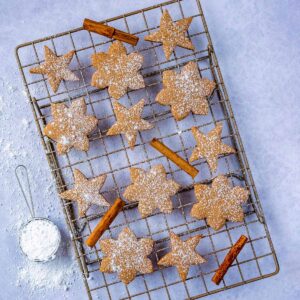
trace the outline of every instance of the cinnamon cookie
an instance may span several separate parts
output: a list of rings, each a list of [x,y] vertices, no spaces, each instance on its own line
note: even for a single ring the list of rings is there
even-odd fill
[[[182,69],[180,74],[173,70],[167,70],[163,72],[163,89],[158,94],[156,98],[157,102],[163,105],[170,105],[172,114],[176,120],[183,120],[191,111],[196,114],[204,115],[208,114],[208,106],[207,97],[211,95],[215,87],[215,83],[209,79],[201,78],[198,69],[197,63],[193,62],[188,62]]]
[[[99,194],[99,192],[103,185],[106,179],[106,175],[102,175],[88,180],[78,169],[74,169],[74,174],[75,184],[73,189],[64,192],[60,194],[61,198],[72,201],[76,201],[78,205],[79,215],[81,218],[85,215],[87,211],[92,205],[105,206],[110,206],[103,196]]]
[[[107,135],[113,135],[124,134],[128,142],[129,146],[133,149],[135,145],[138,132],[139,131],[152,129],[153,125],[141,118],[141,116],[145,101],[142,99],[135,105],[128,109],[119,103],[115,101],[113,103],[114,112],[117,120],[115,124],[108,130]]]
[[[70,107],[68,107],[62,103],[51,103],[51,112],[53,117],[53,121],[47,125],[44,129],[44,134],[50,138],[57,142],[57,148],[58,154],[64,154],[70,150],[73,147],[78,150],[85,151],[89,150],[89,141],[87,135],[93,131],[96,128],[98,121],[94,116],[86,115],[86,106],[84,98],[78,98],[80,99],[73,100]]]
[[[138,168],[130,168],[130,176],[133,183],[127,187],[124,193],[124,197],[130,202],[138,201],[138,209],[143,218],[151,214],[155,209],[159,208],[161,212],[166,213],[172,213],[172,202],[170,197],[176,194],[180,187],[175,181],[166,178],[166,172],[163,165],[156,165],[148,171]]]
[[[164,266],[176,266],[181,279],[185,281],[187,277],[189,269],[191,265],[197,265],[206,262],[204,258],[197,253],[195,249],[199,243],[201,239],[200,235],[195,236],[190,238],[183,242],[175,233],[171,232],[170,231],[171,251],[159,260],[157,264]]]
[[[244,214],[241,205],[246,202],[249,196],[249,191],[244,188],[237,186],[232,188],[229,183],[229,180],[225,176],[219,175],[213,181],[211,186],[200,184],[196,184],[194,188],[198,203],[194,204],[191,211],[191,216],[198,219],[206,218],[207,224],[215,230],[222,228],[227,220],[234,222],[241,222],[244,218]]]
[[[192,162],[202,157],[206,159],[209,166],[212,172],[216,172],[218,160],[218,155],[235,153],[235,150],[231,147],[221,142],[222,124],[221,122],[218,122],[215,128],[210,131],[207,135],[204,134],[195,127],[192,127],[191,130],[196,141],[197,145],[193,151],[190,160]]]
[[[137,273],[146,274],[154,272],[151,260],[147,256],[152,252],[153,244],[153,240],[144,238],[138,240],[133,232],[129,228],[125,228],[119,235],[117,240],[109,239],[101,240],[100,245],[101,249],[105,256],[102,261],[100,267],[100,272],[117,272],[120,280],[127,285],[136,277]]]
[[[101,89],[108,87],[108,91],[110,96],[116,99],[118,99],[124,95],[128,88],[135,90],[146,87],[145,86],[143,78],[138,72],[142,65],[143,61],[143,56],[140,54],[135,52],[128,55],[125,46],[119,41],[115,41],[110,47],[107,53],[101,52],[92,55],[92,64],[97,70],[92,77],[91,85]]]
[[[146,41],[161,42],[163,45],[164,52],[167,60],[169,59],[176,46],[179,46],[187,49],[194,50],[194,46],[187,36],[185,35],[189,27],[192,20],[192,17],[182,19],[176,22],[173,22],[168,10],[164,10],[163,14],[161,18],[159,30],[149,35],[144,38]]]
[[[62,56],[56,56],[54,52],[46,46],[44,46],[45,62],[39,66],[31,68],[29,71],[34,74],[42,74],[47,75],[52,90],[56,93],[60,84],[62,80],[67,80],[74,81],[79,80],[75,74],[68,69],[70,63],[75,52],[76,51],[71,51],[66,54]]]

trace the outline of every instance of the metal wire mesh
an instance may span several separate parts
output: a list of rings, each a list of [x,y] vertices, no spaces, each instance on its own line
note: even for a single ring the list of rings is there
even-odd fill
[[[142,72],[146,85],[145,89],[128,92],[120,101],[127,106],[131,106],[143,97],[147,103],[144,110],[144,118],[156,125],[154,129],[140,133],[134,150],[130,150],[122,136],[105,137],[105,133],[115,120],[110,98],[106,90],[99,90],[89,85],[93,71],[89,58],[92,53],[107,50],[112,40],[86,31],[80,28],[20,45],[16,48],[17,59],[47,158],[56,182],[59,193],[73,186],[73,170],[77,168],[84,172],[86,176],[93,177],[102,174],[108,174],[102,193],[110,201],[121,195],[129,182],[129,168],[133,166],[147,168],[159,163],[164,165],[169,176],[181,184],[181,190],[173,199],[174,208],[171,215],[156,213],[142,220],[138,212],[136,203],[126,205],[104,236],[115,238],[124,226],[129,226],[140,237],[151,237],[155,242],[152,258],[155,268],[154,273],[147,275],[138,275],[136,279],[127,286],[121,283],[115,274],[105,274],[98,271],[102,256],[98,244],[91,249],[84,245],[84,241],[88,236],[105,211],[98,208],[91,209],[85,218],[79,219],[76,206],[72,202],[62,201],[66,219],[71,233],[75,251],[82,273],[89,299],[156,299],[158,296],[163,299],[195,299],[273,275],[279,271],[277,259],[267,227],[223,80],[199,0],[174,0],[104,21],[103,23],[134,34],[141,39],[136,47],[126,45],[129,51],[137,50],[144,55],[145,60]],[[157,137],[187,161],[195,144],[191,136],[190,127],[195,126],[206,132],[213,128],[217,122],[223,122],[222,140],[237,150],[236,154],[219,157],[217,173],[227,175],[233,186],[238,185],[247,187],[251,193],[249,202],[244,206],[245,220],[240,223],[227,223],[225,227],[215,233],[206,222],[192,219],[189,214],[192,205],[196,202],[193,190],[195,182],[210,183],[213,176],[203,159],[194,164],[200,171],[194,181],[189,176],[151,147],[148,143],[153,137]],[[158,105],[154,100],[157,93],[162,87],[162,72],[168,69],[178,69],[189,61],[197,61],[201,75],[217,82],[217,87],[209,100],[210,113],[206,116],[190,115],[182,121],[178,122],[174,120],[168,107]],[[98,128],[90,137],[90,150],[85,152],[72,151],[62,156],[57,156],[55,144],[42,134],[42,129],[51,120],[50,107],[52,102],[69,102],[81,96],[85,97],[89,112],[95,115],[99,120]],[[174,20],[189,16],[186,10],[195,12],[188,34],[196,48],[192,51],[178,48],[170,60],[165,61],[161,45],[143,41],[144,36],[157,29],[163,9],[168,9]],[[162,268],[157,266],[157,262],[169,249],[168,232],[171,230],[185,238],[197,234],[204,235],[198,249],[207,261],[204,265],[191,267],[187,280],[182,282],[174,268]],[[77,82],[63,82],[56,94],[52,92],[45,77],[41,75],[31,75],[28,69],[43,62],[43,45],[47,45],[60,55],[73,49],[76,51],[72,66],[81,81]],[[211,282],[211,277],[222,261],[227,252],[241,234],[248,236],[249,241],[218,287]]]

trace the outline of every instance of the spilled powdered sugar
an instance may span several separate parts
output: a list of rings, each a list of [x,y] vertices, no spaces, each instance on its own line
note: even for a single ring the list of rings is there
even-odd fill
[[[3,258],[1,268],[1,277],[0,281],[5,290],[4,295],[1,299],[27,300],[32,299],[49,299],[49,293],[56,293],[61,296],[55,299],[72,299],[73,290],[67,293],[61,290],[68,290],[77,282],[82,282],[76,259],[73,255],[67,238],[65,237],[55,260],[44,264],[30,261],[22,253],[18,243],[20,231],[23,225],[28,221],[29,213],[23,200],[14,175],[14,168],[21,163],[27,166],[32,187],[32,193],[37,214],[55,220],[55,223],[60,223],[62,212],[59,201],[56,195],[54,183],[49,171],[46,160],[42,152],[42,148],[34,122],[31,110],[27,102],[25,90],[18,88],[16,83],[0,76],[0,86],[1,90],[0,103],[0,156],[1,166],[0,170],[1,194],[0,201],[2,224],[2,235],[7,243],[2,245]],[[38,94],[42,92],[39,87],[35,87],[34,94]],[[10,291],[14,291],[14,298],[8,298]],[[63,233],[63,226],[59,226]]]
[[[17,269],[17,279],[16,286],[19,287],[26,285],[29,290],[30,295],[34,295],[38,291],[42,292],[44,290],[62,290],[67,291],[73,284],[75,280],[79,276],[77,263],[75,261],[71,264],[65,262],[64,263],[62,259],[59,264],[54,262],[46,263],[45,264],[36,262],[26,261],[25,264]]]

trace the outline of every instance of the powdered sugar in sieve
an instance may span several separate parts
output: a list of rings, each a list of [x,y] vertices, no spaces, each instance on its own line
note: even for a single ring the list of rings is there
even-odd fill
[[[60,232],[58,228],[53,222],[48,219],[44,218],[39,218],[35,217],[34,207],[33,203],[32,198],[27,169],[24,165],[19,165],[15,170],[15,174],[23,196],[31,215],[30,221],[25,224],[22,228],[20,234],[19,242],[22,252],[31,260],[39,262],[45,262],[54,259],[60,244],[61,238]],[[25,192],[24,183],[24,177],[27,187],[27,193]]]
[[[41,218],[34,218],[24,225],[21,231],[19,243],[22,251],[30,260],[42,262],[49,261],[55,258],[55,255],[59,247],[60,242],[61,238],[60,233],[56,225],[52,222],[47,219]]]

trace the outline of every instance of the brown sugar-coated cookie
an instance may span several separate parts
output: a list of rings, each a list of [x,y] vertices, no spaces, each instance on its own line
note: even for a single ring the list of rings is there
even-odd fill
[[[153,268],[151,260],[147,256],[152,252],[153,244],[153,240],[144,238],[138,240],[133,232],[128,228],[124,228],[116,240],[110,239],[101,240],[100,245],[101,249],[105,256],[102,261],[100,267],[100,271],[110,273],[117,272],[120,280],[127,285],[136,277],[137,273],[146,274],[153,272]]]
[[[119,41],[115,41],[110,47],[107,53],[103,52],[96,53],[92,55],[92,64],[97,70],[92,77],[91,85],[101,89],[108,87],[108,92],[111,97],[118,99],[124,95],[128,88],[135,90],[145,87],[144,81],[142,75],[137,72],[141,68],[143,61],[143,56],[136,52],[130,53],[128,56],[125,46]]]
[[[191,111],[196,114],[204,115],[208,114],[208,106],[207,97],[210,96],[215,87],[215,83],[207,78],[201,78],[199,73],[197,64],[194,62],[188,62],[182,69],[180,74],[173,70],[167,70],[163,72],[163,88],[156,97],[157,102],[163,105],[170,105],[172,114],[176,120],[183,120]]]
[[[203,184],[196,184],[194,188],[198,203],[194,204],[191,211],[191,216],[198,219],[206,218],[207,224],[215,230],[222,228],[227,220],[234,222],[241,222],[244,218],[244,213],[241,205],[246,202],[249,196],[248,190],[239,186],[231,187],[228,180],[225,176],[219,175],[213,181],[211,186]]]
[[[46,125],[44,129],[44,134],[50,138],[57,142],[57,148],[58,154],[64,154],[70,150],[73,147],[78,150],[85,151],[89,150],[89,141],[87,135],[93,131],[96,128],[98,121],[94,116],[86,115],[86,106],[84,98],[80,98],[76,100],[73,100],[70,107],[68,107],[62,103],[51,103],[51,112],[53,117],[53,121]]]
[[[166,178],[166,172],[162,164],[154,166],[148,171],[138,168],[130,168],[130,176],[133,183],[127,187],[124,193],[124,197],[130,202],[138,201],[138,209],[142,217],[146,217],[152,213],[155,209],[159,208],[161,212],[166,213],[172,213],[172,202],[170,197],[176,194],[180,186],[174,181]]]
[[[235,150],[231,147],[221,142],[221,138],[222,128],[222,123],[218,122],[215,128],[210,131],[207,135],[204,134],[195,127],[190,128],[195,139],[197,144],[191,155],[190,160],[192,162],[202,157],[206,159],[211,171],[214,172],[217,170],[218,156],[222,154],[228,154],[235,153]]]
[[[113,106],[115,115],[117,120],[115,124],[108,130],[107,135],[113,135],[124,134],[126,138],[131,149],[133,149],[135,145],[138,132],[139,131],[152,129],[153,125],[141,118],[141,116],[144,106],[145,101],[142,99],[136,104],[128,109],[116,101],[113,102]]]
[[[193,17],[185,18],[180,20],[176,22],[173,22],[171,17],[168,11],[165,9],[161,18],[159,30],[149,35],[144,38],[146,41],[161,42],[163,45],[164,52],[167,60],[169,59],[176,46],[180,46],[180,47],[188,49],[193,50],[194,48],[193,44],[185,34],[189,27]]]
[[[78,205],[78,208],[80,217],[84,216],[91,205],[106,206],[110,205],[103,196],[99,194],[99,191],[102,187],[106,179],[106,175],[102,175],[88,180],[79,170],[75,169],[74,172],[75,183],[74,188],[66,191],[60,194],[62,198],[67,200],[76,201]]]
[[[45,58],[45,62],[38,67],[34,67],[30,69],[30,73],[37,74],[42,74],[47,75],[52,90],[56,93],[60,84],[62,80],[67,80],[74,81],[79,80],[75,74],[68,69],[70,63],[75,52],[76,51],[71,51],[64,55],[60,56],[56,56],[54,52],[46,46],[44,46]]]
[[[187,277],[189,269],[191,265],[197,265],[206,262],[204,258],[197,253],[195,249],[201,240],[201,236],[197,235],[190,238],[183,242],[177,235],[170,231],[171,251],[159,260],[158,263],[159,265],[168,266],[176,266],[181,279],[185,281]]]

